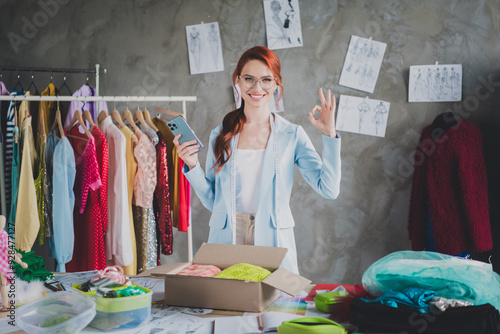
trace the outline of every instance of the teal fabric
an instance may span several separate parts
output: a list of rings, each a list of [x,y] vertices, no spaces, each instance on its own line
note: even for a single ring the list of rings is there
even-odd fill
[[[372,264],[363,274],[362,281],[365,290],[375,296],[380,296],[389,291],[401,291],[406,288],[415,287],[435,291],[437,296],[449,299],[457,299],[471,302],[475,305],[491,304],[500,310],[500,276],[492,270],[491,264],[428,251],[399,251],[390,254]]]
[[[20,139],[18,127],[14,127],[13,132],[17,133],[18,141],[17,143],[13,142],[12,168],[11,171],[11,204],[10,213],[7,221],[7,225],[6,230],[14,243],[14,233],[17,203],[17,199],[18,195],[20,166],[19,155],[19,139]]]
[[[369,300],[360,298],[361,301],[369,303],[377,303],[388,306],[396,308],[403,306],[408,308],[417,310],[422,313],[427,313],[431,311],[429,302],[434,298],[436,294],[434,291],[417,288],[407,288],[399,292],[390,290],[380,297],[373,300]]]

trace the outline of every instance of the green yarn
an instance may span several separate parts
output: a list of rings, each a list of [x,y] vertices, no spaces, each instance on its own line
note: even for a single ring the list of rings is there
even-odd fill
[[[13,268],[15,273],[17,277],[27,282],[31,282],[37,280],[44,282],[54,277],[52,273],[45,269],[45,263],[42,257],[34,255],[34,251],[26,252],[21,251],[17,251],[22,257],[22,261],[26,263],[28,266],[27,268],[23,268],[17,263],[13,261]]]
[[[241,263],[228,267],[227,269],[223,270],[214,276],[216,278],[220,278],[241,280],[259,282],[261,281],[271,274],[271,272],[259,266],[249,264],[245,263]]]

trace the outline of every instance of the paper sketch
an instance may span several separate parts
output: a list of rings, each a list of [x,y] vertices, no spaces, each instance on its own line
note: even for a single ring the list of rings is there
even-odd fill
[[[380,137],[385,137],[387,123],[390,104],[391,103],[379,100],[342,95],[341,94],[338,108],[336,124],[336,130],[369,135]]]
[[[298,0],[263,0],[265,17],[267,38],[267,45],[269,49],[273,50],[294,47],[298,47],[303,45],[302,35],[301,31],[300,12]]]
[[[270,112],[285,112],[284,108],[283,95],[281,98],[278,103],[276,105],[276,101],[279,95],[279,91],[280,89],[281,88],[277,87],[273,94],[273,98],[269,101],[268,106]],[[241,90],[238,84],[237,83],[235,84],[236,88],[235,90],[233,86],[233,92],[235,100],[236,105],[236,109],[241,107]]]
[[[462,91],[462,64],[451,64],[449,65],[436,65],[410,66],[408,98],[409,102],[440,102],[461,101]]]
[[[351,38],[341,75],[339,83],[340,85],[352,88],[371,93],[373,93],[380,69],[387,44],[369,39],[359,37],[353,35]]]
[[[161,321],[154,322],[150,322],[148,326],[139,331],[134,332],[140,334],[162,333],[163,334],[212,334],[213,330],[213,319],[187,315],[180,313],[165,318]]]
[[[187,26],[186,27],[186,31],[189,55],[190,73],[195,74],[223,71],[224,69],[220,34],[218,22],[213,22],[211,23]]]

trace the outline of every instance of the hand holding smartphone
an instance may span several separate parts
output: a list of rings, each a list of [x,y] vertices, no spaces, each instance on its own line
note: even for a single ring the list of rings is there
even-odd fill
[[[199,149],[196,153],[200,152],[205,148],[194,132],[190,127],[186,121],[183,116],[178,116],[168,122],[167,121],[167,125],[174,136],[181,134],[181,136],[179,139],[179,143],[182,144],[185,142],[195,140],[197,143],[192,145],[199,145]]]

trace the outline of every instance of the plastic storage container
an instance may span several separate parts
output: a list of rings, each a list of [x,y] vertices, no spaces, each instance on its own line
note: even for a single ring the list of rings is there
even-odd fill
[[[352,296],[351,296],[344,291],[334,291],[332,292],[326,292],[317,294],[314,298],[316,308],[321,311],[328,313],[333,313],[346,303],[352,300]]]
[[[96,314],[96,305],[92,298],[69,292],[58,292],[32,302],[25,304],[16,310],[16,324],[27,333],[34,334],[42,333],[47,334],[77,333],[86,327],[92,320]]]
[[[90,324],[93,327],[105,331],[125,330],[138,327],[148,322],[150,318],[151,311],[152,293],[149,289],[139,287],[148,293],[129,297],[107,298],[95,296],[95,291],[83,292],[77,288],[83,283],[73,285],[72,288],[81,295],[92,297],[96,305],[96,315],[94,319]],[[113,289],[118,290],[124,288],[122,287]],[[132,287],[138,287],[136,284]]]

